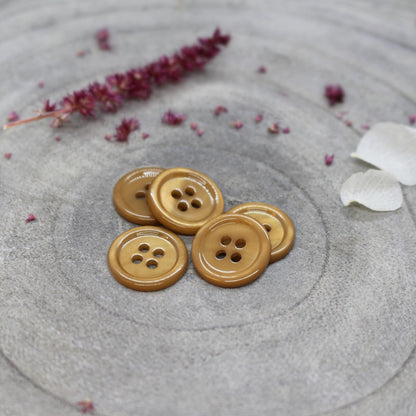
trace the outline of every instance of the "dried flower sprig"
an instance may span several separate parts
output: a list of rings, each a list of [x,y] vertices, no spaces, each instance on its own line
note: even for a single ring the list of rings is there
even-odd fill
[[[5,124],[4,129],[46,118],[53,118],[52,127],[58,127],[74,113],[78,113],[87,119],[93,118],[97,109],[106,112],[116,112],[125,100],[134,99],[149,99],[154,86],[161,86],[167,83],[175,83],[181,80],[186,73],[203,69],[206,64],[220,52],[220,47],[228,44],[231,36],[222,34],[220,29],[216,29],[211,37],[199,38],[197,43],[191,46],[184,46],[180,50],[170,57],[164,56],[146,66],[131,69],[123,73],[117,73],[107,76],[105,83],[94,83],[85,88],[67,95],[61,101],[58,107],[43,109],[34,117]]]

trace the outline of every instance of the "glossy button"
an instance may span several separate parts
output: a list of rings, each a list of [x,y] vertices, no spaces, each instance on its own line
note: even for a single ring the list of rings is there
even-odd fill
[[[172,285],[182,277],[186,270],[188,262],[188,253],[185,244],[177,235],[161,227],[149,226],[144,226],[128,230],[115,239],[108,252],[108,264],[112,274],[118,282],[132,289],[143,291],[156,291]]]
[[[119,179],[114,188],[113,193],[113,202],[118,213],[127,220],[133,223],[143,225],[158,225],[158,222],[153,215],[148,205],[146,196],[151,183],[156,176],[165,169],[157,167],[146,167],[131,171]]]
[[[271,253],[270,264],[282,258],[288,254],[293,245],[295,237],[295,229],[291,220],[287,214],[274,206],[263,203],[246,203],[237,206],[229,210],[228,213],[234,213],[247,215],[255,219],[261,223],[268,233],[271,243]]]
[[[215,217],[222,213],[224,208],[224,204],[222,195],[216,184],[209,178],[205,175],[197,171],[186,168],[175,168],[168,169],[158,175],[151,184],[148,195],[148,203],[153,214],[159,222],[168,228],[176,232],[183,234],[191,235],[196,233],[200,227],[210,219]]]
[[[248,284],[259,277],[269,263],[271,248],[270,240],[267,232],[258,221],[246,215],[234,214],[225,214],[209,221],[196,234],[193,242],[191,251],[193,263],[199,275],[208,282],[221,287],[238,287]]]

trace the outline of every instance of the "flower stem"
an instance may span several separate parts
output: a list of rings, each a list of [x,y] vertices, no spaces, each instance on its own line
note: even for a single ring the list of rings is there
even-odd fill
[[[4,130],[20,125],[29,123],[35,121],[50,117],[58,117],[62,114],[62,110],[59,110],[50,112],[46,113],[43,113],[33,117],[9,123],[4,125],[3,128]]]

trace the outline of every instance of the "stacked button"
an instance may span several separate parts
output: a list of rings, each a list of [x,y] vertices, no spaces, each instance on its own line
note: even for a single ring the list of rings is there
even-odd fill
[[[175,233],[190,235],[195,235],[191,250],[192,260],[196,270],[203,279],[212,284],[223,287],[239,287],[250,283],[259,277],[268,265],[284,257],[292,248],[295,235],[295,230],[292,222],[286,213],[275,207],[262,203],[240,204],[223,215],[224,203],[222,195],[218,187],[209,177],[198,171],[186,168],[163,169],[155,167],[137,169],[124,175],[115,185],[113,199],[116,210],[123,217],[129,221],[143,226],[129,230],[122,234],[112,243],[108,255],[109,268],[114,277],[122,284],[132,289],[144,291],[153,291],[165,288],[173,284],[182,277],[186,270],[188,262],[188,255],[184,243]]]

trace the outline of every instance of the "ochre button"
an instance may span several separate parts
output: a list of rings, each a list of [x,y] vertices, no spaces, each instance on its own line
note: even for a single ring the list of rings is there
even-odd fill
[[[157,167],[146,167],[134,170],[121,177],[116,184],[113,191],[113,202],[118,213],[127,220],[133,223],[143,225],[158,225],[158,221],[153,216],[148,205],[146,196],[151,183],[156,176],[165,169]]]
[[[222,213],[224,208],[224,203],[222,195],[216,184],[209,178],[205,175],[197,171],[186,168],[175,168],[168,169],[158,175],[151,184],[148,195],[148,203],[153,214],[159,222],[168,228],[178,233],[190,235],[195,234],[201,226],[211,219]]]
[[[108,252],[108,264],[111,272],[118,282],[132,289],[143,291],[156,291],[172,285],[182,277],[186,270],[188,262],[188,253],[185,244],[177,235],[161,227],[149,226],[144,226],[128,230],[115,239]]]
[[[291,220],[287,214],[281,210],[271,205],[263,203],[246,203],[237,206],[229,210],[227,213],[234,213],[247,215],[255,219],[261,223],[268,233],[271,243],[271,253],[270,264],[282,258],[288,254],[293,245],[295,237],[295,229]]]
[[[249,216],[237,214],[224,214],[209,221],[198,231],[194,238],[191,251],[193,263],[199,275],[208,282],[221,287],[238,287],[248,284],[260,276],[269,263],[271,248],[270,240],[267,232],[259,222]]]

